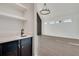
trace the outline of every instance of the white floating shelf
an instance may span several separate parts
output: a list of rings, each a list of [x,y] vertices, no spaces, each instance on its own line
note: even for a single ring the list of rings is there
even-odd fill
[[[27,20],[23,17],[14,15],[6,13],[0,12],[0,16],[3,16],[13,18],[21,20]]]
[[[14,8],[17,10],[18,10],[23,12],[28,10],[27,9],[26,6],[21,3],[2,3],[1,5],[0,3],[0,8],[8,8],[6,7],[11,8],[9,7]]]
[[[22,9],[27,10],[27,9],[24,5],[20,3],[16,3],[16,5]]]
[[[4,4],[0,4],[0,16],[4,16],[5,17],[17,19],[22,20],[27,20],[23,17],[24,15],[24,14],[27,10],[27,9],[23,4],[19,3],[2,3]],[[13,9],[12,10],[12,8],[13,8]],[[10,10],[10,11],[9,12],[9,10]],[[14,13],[13,14],[13,12],[14,12]],[[17,14],[17,15],[16,16],[16,14]],[[20,16],[19,17],[19,15],[20,15]]]

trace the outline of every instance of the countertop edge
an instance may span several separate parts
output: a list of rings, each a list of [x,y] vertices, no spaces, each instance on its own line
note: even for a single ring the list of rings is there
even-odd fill
[[[16,37],[5,38],[4,40],[0,40],[0,44],[3,43],[4,43],[12,41],[20,40],[25,38],[34,37],[31,35],[29,35],[25,37],[16,36]]]

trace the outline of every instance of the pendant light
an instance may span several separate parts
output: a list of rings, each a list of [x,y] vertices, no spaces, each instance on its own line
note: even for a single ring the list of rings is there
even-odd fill
[[[40,14],[45,15],[51,14],[50,13],[50,11],[47,7],[45,2],[44,4],[44,8],[43,6],[42,10],[40,10]]]

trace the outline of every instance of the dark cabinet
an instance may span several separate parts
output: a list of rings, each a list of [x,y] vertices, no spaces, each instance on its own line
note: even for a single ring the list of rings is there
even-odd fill
[[[0,56],[2,56],[2,46],[0,44]]]
[[[32,37],[28,37],[30,38],[26,38],[14,41],[4,43],[0,44],[0,56],[32,56]]]
[[[17,56],[18,54],[18,41],[14,41],[10,42],[4,43],[2,45],[2,55],[5,56]]]
[[[32,56],[32,37],[28,38],[26,38],[21,40],[21,56]]]

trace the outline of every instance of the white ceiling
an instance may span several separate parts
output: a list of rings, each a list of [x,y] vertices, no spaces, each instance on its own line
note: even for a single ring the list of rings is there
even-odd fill
[[[49,15],[42,15],[38,12],[43,8],[43,4],[42,3],[38,3],[36,4],[37,6],[37,11],[42,19],[43,20],[54,20],[52,19],[56,20],[54,19],[60,19],[64,17],[68,18],[68,16],[73,16],[71,15],[75,16],[73,15],[79,15],[79,4],[77,3],[47,3],[47,8],[49,8],[51,12]]]

